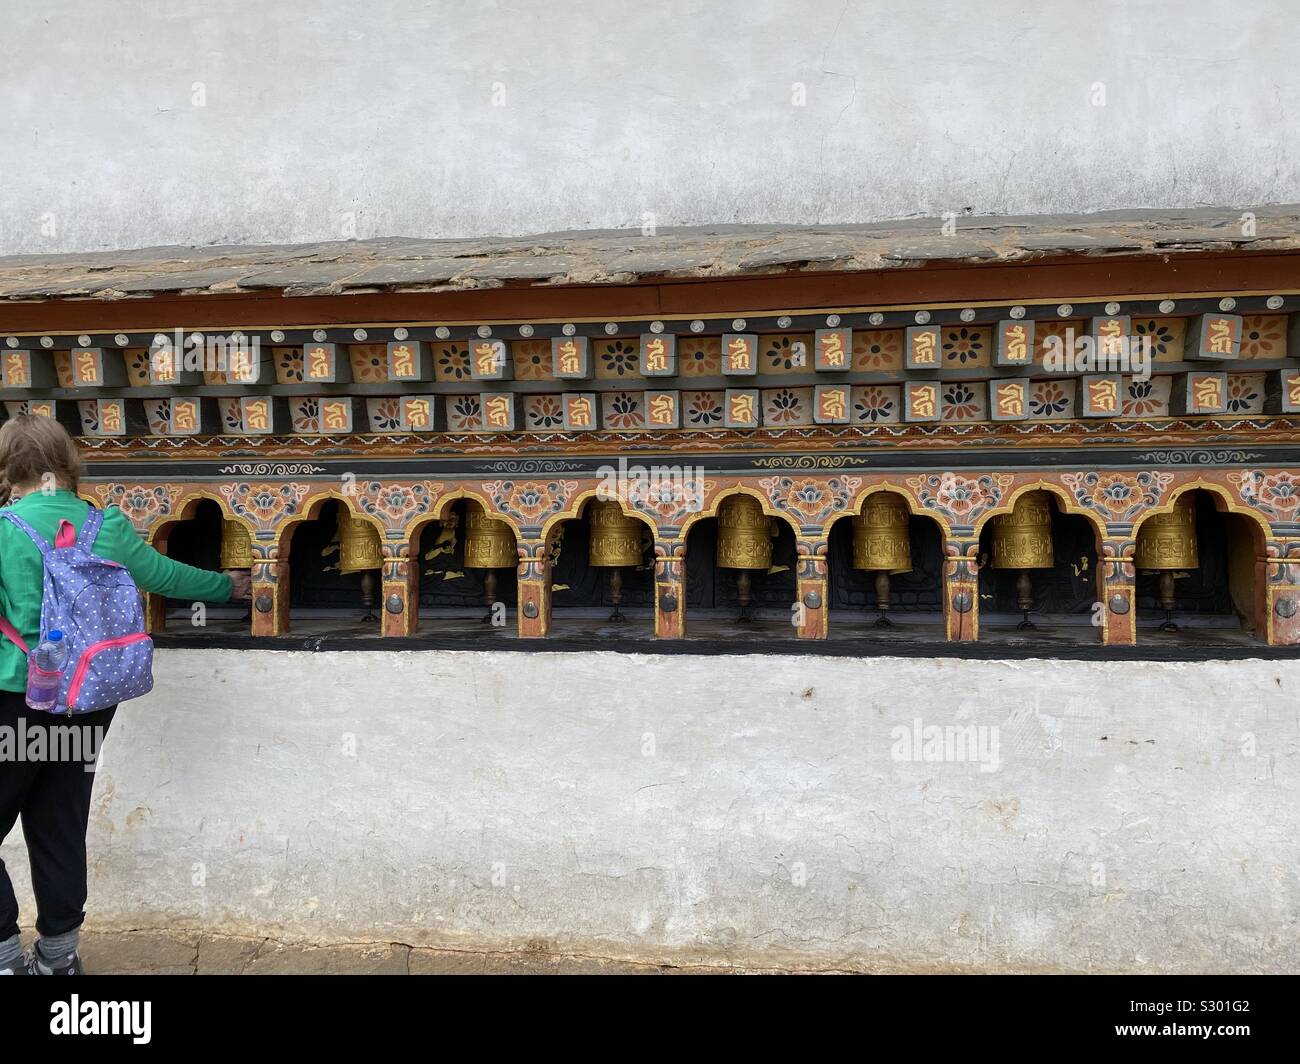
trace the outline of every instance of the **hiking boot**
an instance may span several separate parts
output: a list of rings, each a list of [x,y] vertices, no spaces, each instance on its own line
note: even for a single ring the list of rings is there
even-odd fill
[[[78,975],[83,974],[81,959],[79,953],[75,951],[56,963],[45,962],[38,949],[33,949],[30,955],[30,974],[41,975]]]

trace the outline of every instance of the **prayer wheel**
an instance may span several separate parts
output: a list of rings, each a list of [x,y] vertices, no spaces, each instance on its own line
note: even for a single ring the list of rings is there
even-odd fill
[[[515,568],[519,562],[514,535],[509,526],[503,521],[489,516],[478,503],[471,502],[466,504],[466,538],[464,552],[464,564],[466,568],[485,569]]]
[[[224,570],[251,570],[253,563],[251,537],[246,528],[239,521],[223,520],[220,559],[220,567]]]
[[[1177,572],[1198,568],[1199,562],[1194,494],[1189,491],[1178,498],[1171,512],[1153,515],[1144,520],[1138,530],[1134,563],[1137,571],[1159,571],[1159,599],[1166,616],[1160,628],[1167,631],[1178,631],[1172,619],[1175,600],[1175,581]]]
[[[620,621],[625,619],[619,608],[622,600],[623,580],[622,568],[640,566],[643,557],[645,527],[639,520],[625,515],[619,503],[610,501],[589,504],[590,531],[589,566],[609,569],[608,584],[610,598],[613,609],[609,620]]]
[[[716,561],[718,567],[740,570],[737,582],[738,599],[741,609],[739,620],[750,621],[749,609],[752,598],[752,570],[766,571],[771,567],[772,541],[777,533],[775,523],[764,514],[760,503],[749,495],[735,495],[724,500],[718,511],[718,539]]]
[[[499,519],[489,516],[478,502],[468,501],[466,505],[466,536],[464,548],[464,568],[486,570],[484,577],[484,602],[488,610],[484,623],[492,621],[492,612],[497,596],[498,577],[496,569],[515,569],[518,564],[518,553],[514,534],[509,525]]]
[[[876,624],[891,627],[888,617],[891,575],[908,572],[912,569],[909,532],[910,512],[905,499],[893,492],[879,492],[868,497],[861,513],[853,518],[853,565],[855,569],[876,572],[875,590],[879,615]]]
[[[367,520],[350,515],[340,507],[339,522],[340,563],[339,570],[341,574],[361,573],[362,602],[365,612],[362,621],[377,621],[374,611],[376,599],[377,578],[376,574],[383,566],[383,557],[379,531]]]
[[[1035,627],[1029,620],[1029,613],[1034,605],[1032,580],[1029,571],[1035,569],[1051,569],[1054,563],[1051,521],[1051,502],[1046,492],[1038,490],[1025,493],[1016,501],[1012,513],[995,518],[992,533],[992,552],[991,564],[994,569],[1009,569],[1020,570],[1016,581],[1017,603],[1022,612],[1021,630]]]

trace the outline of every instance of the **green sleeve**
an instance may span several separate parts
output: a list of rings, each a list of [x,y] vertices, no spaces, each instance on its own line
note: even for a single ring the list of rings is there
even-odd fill
[[[140,589],[170,598],[223,603],[231,599],[232,583],[227,574],[200,569],[166,557],[144,542],[120,510],[111,507],[106,509],[104,523],[94,549],[100,555],[123,565],[132,575]]]

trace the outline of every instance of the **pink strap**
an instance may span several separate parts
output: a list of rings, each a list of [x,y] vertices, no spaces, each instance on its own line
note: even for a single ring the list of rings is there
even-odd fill
[[[29,649],[25,642],[15,628],[4,618],[0,616],[0,634],[2,634],[15,644],[24,654],[30,654]]]
[[[77,538],[76,530],[72,524],[66,520],[61,520],[58,527],[55,540],[55,547],[59,549],[63,549],[71,547],[75,545]]]

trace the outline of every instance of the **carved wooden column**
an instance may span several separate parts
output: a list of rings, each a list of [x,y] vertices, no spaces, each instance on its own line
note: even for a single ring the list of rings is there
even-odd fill
[[[289,584],[289,563],[283,560],[256,558],[251,571],[252,619],[252,635],[257,636],[275,636],[287,634],[289,630],[290,589]]]
[[[142,591],[146,631],[151,634],[160,634],[166,631],[166,596]],[[167,522],[148,540],[153,548],[164,555],[168,554],[168,541],[175,523]]]
[[[543,540],[519,540],[519,547],[521,556],[518,568],[518,634],[520,638],[543,638],[548,634],[551,626],[551,576],[548,544]]]
[[[796,636],[800,639],[826,639],[828,635],[828,593],[826,543],[800,543],[796,546],[798,551],[796,588],[797,592],[797,607],[793,619],[796,623]]]
[[[1257,637],[1266,638],[1268,645],[1281,646],[1300,645],[1300,560],[1286,560],[1288,556],[1293,557],[1300,553],[1300,542],[1269,543],[1269,557],[1256,567],[1256,587],[1263,586],[1264,631],[1257,633]]]
[[[165,613],[166,600],[165,596],[142,592],[145,613],[146,631],[151,634],[159,634],[164,632],[166,628]]]
[[[685,541],[675,543],[657,544],[655,562],[655,638],[681,639],[686,637],[685,561]]]
[[[1122,536],[1104,541],[1101,556],[1098,561],[1101,577],[1101,610],[1094,612],[1094,623],[1099,624],[1103,645],[1136,645],[1136,606],[1135,573],[1131,548],[1127,557],[1122,556],[1126,541]]]
[[[385,557],[383,569],[382,600],[382,634],[386,637],[402,637],[416,634],[419,618],[419,597],[418,584],[419,562],[406,557]],[[406,550],[404,544],[395,549]]]
[[[944,606],[945,636],[948,641],[962,642],[978,640],[979,632],[978,571],[976,567],[978,541],[964,542],[953,541],[947,545],[948,554],[944,564]]]

